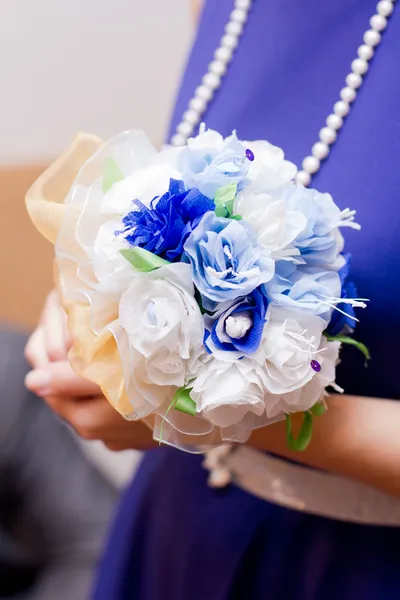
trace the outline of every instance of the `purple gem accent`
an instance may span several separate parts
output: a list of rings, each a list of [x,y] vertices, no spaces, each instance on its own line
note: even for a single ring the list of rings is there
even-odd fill
[[[321,365],[318,361],[314,360],[311,360],[310,364],[312,369],[316,372],[320,372],[321,370]]]
[[[246,149],[245,153],[248,160],[252,162],[255,158],[254,154],[250,149]]]

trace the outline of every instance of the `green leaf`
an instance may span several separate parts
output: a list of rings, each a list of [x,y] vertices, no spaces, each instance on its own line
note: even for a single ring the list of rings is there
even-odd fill
[[[243,217],[240,215],[232,215],[231,218],[233,220],[239,221],[242,220]]]
[[[237,190],[237,184],[233,183],[218,189],[215,195],[214,202],[216,206],[215,213],[218,217],[226,217],[230,218],[232,216],[233,208],[233,203],[236,196]]]
[[[113,184],[124,179],[124,176],[114,158],[108,157],[105,161],[105,165],[103,181],[102,188],[103,193],[107,193],[111,188]]]
[[[362,343],[348,336],[342,335],[338,335],[334,336],[326,335],[327,341],[336,341],[356,347],[365,357],[367,361],[371,358],[368,348]]]
[[[196,406],[195,402],[191,399],[190,394],[191,389],[185,388],[179,388],[174,396],[174,408],[179,411],[187,414],[192,416],[196,416]]]
[[[319,402],[317,402],[310,410],[313,416],[319,416],[325,413],[326,412],[326,408],[323,403]]]
[[[286,421],[286,426],[287,442],[288,446],[291,450],[298,451],[304,451],[310,443],[312,437],[313,419],[313,415],[309,412],[303,412],[303,422],[300,431],[296,440],[293,436],[292,429],[292,424],[290,415],[288,414],[285,415]]]
[[[166,265],[170,263],[166,260],[142,248],[138,247],[132,247],[134,248],[124,249],[120,251],[120,252],[125,259],[139,272],[149,272]]]

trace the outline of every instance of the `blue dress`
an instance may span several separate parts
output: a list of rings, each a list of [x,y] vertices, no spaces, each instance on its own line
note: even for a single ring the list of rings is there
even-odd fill
[[[345,523],[292,511],[260,500],[233,485],[224,490],[209,489],[200,458],[167,447],[148,452],[135,479],[123,499],[99,573],[93,599],[98,600],[381,600],[400,598],[400,531],[396,529]],[[330,156],[312,183],[321,191],[330,191],[339,205],[357,209],[362,232],[345,231],[347,248],[353,255],[353,275],[361,296],[372,299],[357,330],[357,337],[369,346],[373,358],[367,370],[357,353],[347,349],[337,381],[348,393],[400,399],[397,350],[400,333],[400,312],[397,308],[400,292],[399,261],[400,249],[400,8],[396,8],[368,74]],[[287,157],[298,165],[309,152],[336,101],[377,1],[373,0],[255,0],[243,37],[227,75],[205,115],[207,125],[227,135],[236,128],[241,139],[265,139],[285,149]],[[207,0],[170,127],[173,132],[214,53],[233,6],[233,0]]]

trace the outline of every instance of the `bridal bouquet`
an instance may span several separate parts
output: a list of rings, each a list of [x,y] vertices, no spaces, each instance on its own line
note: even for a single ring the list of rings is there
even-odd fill
[[[200,449],[217,443],[246,441],[253,429],[286,418],[289,446],[303,450],[311,436],[313,417],[324,411],[327,386],[335,386],[335,370],[341,343],[354,343],[367,355],[366,348],[349,337],[355,322],[354,306],[364,306],[348,277],[349,267],[340,227],[356,227],[353,210],[340,210],[329,195],[295,184],[296,167],[285,159],[282,150],[264,141],[240,142],[235,133],[225,139],[217,132],[203,128],[182,148],[166,147],[158,154],[141,132],[125,132],[105,144],[93,136],[80,134],[65,154],[36,182],[27,195],[27,207],[37,228],[55,245],[57,282],[68,316],[73,346],[69,356],[76,373],[98,384],[112,405],[127,419],[144,419],[154,431],[155,438],[175,446]],[[303,425],[296,440],[291,432],[291,414],[303,412]]]

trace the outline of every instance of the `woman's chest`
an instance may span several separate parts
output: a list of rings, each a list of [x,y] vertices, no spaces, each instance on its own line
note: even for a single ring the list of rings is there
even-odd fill
[[[227,74],[204,116],[207,125],[228,135],[235,127],[241,139],[266,139],[283,148],[288,158],[300,167],[304,157],[309,154],[339,95],[375,8],[375,0],[346,0],[323,2],[309,0],[300,6],[293,0],[255,0],[239,46]],[[311,184],[321,191],[329,191],[342,208],[350,207],[357,210],[357,219],[362,225],[362,232],[346,231],[346,250],[353,254],[353,275],[360,295],[371,300],[357,333],[362,340],[368,343],[375,358],[367,374],[355,361],[352,379],[362,380],[355,391],[359,393],[379,393],[373,387],[384,378],[387,386],[387,395],[400,396],[400,384],[393,375],[396,364],[394,358],[400,331],[400,315],[397,308],[400,291],[400,163],[400,7],[394,12],[369,67],[369,71],[327,159]],[[217,46],[232,7],[232,0],[208,0],[178,102],[173,125],[179,121],[195,88],[200,82]]]

